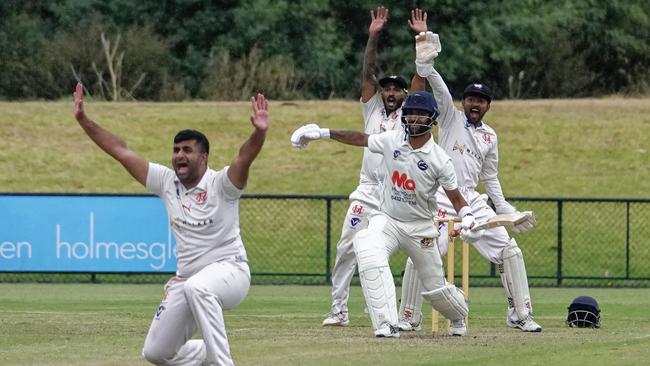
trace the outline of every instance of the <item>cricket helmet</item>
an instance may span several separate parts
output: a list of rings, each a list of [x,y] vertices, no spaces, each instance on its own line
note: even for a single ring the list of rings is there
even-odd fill
[[[402,114],[401,121],[407,135],[412,136],[419,136],[428,133],[433,126],[437,124],[436,118],[439,114],[439,110],[437,104],[433,95],[425,91],[417,91],[408,96],[402,106]],[[426,124],[412,123],[415,116],[411,114],[411,111],[425,111],[428,115],[428,123]]]
[[[572,301],[568,308],[568,315],[566,323],[569,327],[590,328],[600,328],[600,309],[599,305],[595,299],[589,296],[579,296]]]

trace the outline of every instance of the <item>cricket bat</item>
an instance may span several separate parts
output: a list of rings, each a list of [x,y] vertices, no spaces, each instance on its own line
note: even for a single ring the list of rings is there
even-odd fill
[[[516,212],[514,213],[497,215],[481,223],[477,223],[471,230],[476,231],[493,228],[499,226],[503,226],[507,228],[511,228],[524,222],[527,220],[527,215],[521,212]],[[451,217],[446,220],[451,220],[455,222],[461,222],[461,217]],[[460,236],[460,229],[455,229],[452,235],[455,236]],[[436,219],[437,220],[445,220],[443,219]]]
[[[476,231],[502,226],[509,228],[513,227],[522,223],[527,220],[527,215],[522,212],[516,212],[514,213],[497,215],[481,223],[475,225],[471,230]]]

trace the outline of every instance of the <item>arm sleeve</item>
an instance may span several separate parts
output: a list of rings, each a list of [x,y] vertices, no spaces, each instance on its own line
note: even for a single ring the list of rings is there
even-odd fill
[[[484,162],[480,176],[480,179],[484,184],[486,192],[495,206],[496,212],[498,214],[504,214],[516,212],[516,208],[509,204],[504,197],[498,176],[498,151],[496,139],[495,138],[494,147],[487,155]]]
[[[432,73],[426,77],[427,80],[432,89],[432,91],[438,105],[440,111],[440,115],[437,119],[441,128],[448,123],[453,120],[453,116],[456,111],[456,109],[453,103],[453,99],[441,75],[434,69]]]
[[[454,167],[450,157],[441,167],[440,175],[438,180],[441,186],[446,190],[452,190],[458,188],[456,175]]]
[[[378,134],[373,134],[369,135],[368,140],[368,148],[371,152],[376,153],[380,153],[380,155],[383,151],[383,147],[385,143],[385,138],[390,134],[385,132],[384,133]]]
[[[244,189],[239,189],[229,180],[227,172],[230,166],[226,166],[221,170],[217,174],[215,180],[216,184],[220,187],[221,192],[223,193],[225,197],[231,200],[235,200],[239,199],[244,191]]]
[[[150,162],[149,164],[147,176],[146,181],[146,188],[151,192],[159,196],[161,195],[164,189],[164,183],[172,174],[172,180],[175,173],[170,169],[162,165]]]
[[[371,117],[374,111],[382,107],[383,102],[380,94],[376,93],[375,95],[366,102],[361,102],[362,108],[362,112],[364,120],[364,132],[367,134],[374,134],[379,132],[378,130],[376,131],[372,130],[373,125],[372,127],[369,123]]]

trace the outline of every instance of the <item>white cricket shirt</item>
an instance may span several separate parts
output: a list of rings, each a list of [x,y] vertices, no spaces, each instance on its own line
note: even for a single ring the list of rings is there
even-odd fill
[[[369,135],[381,133],[387,131],[396,130],[401,128],[401,117],[402,111],[400,107],[389,115],[386,115],[386,111],[383,102],[381,92],[378,92],[365,103],[361,102],[364,121],[364,132]],[[371,152],[368,148],[364,148],[363,158],[361,167],[359,184],[377,184],[383,180],[383,170],[379,169],[381,165],[382,156]]]
[[[187,190],[181,183],[173,170],[159,164],[149,163],[146,187],[163,200],[176,239],[177,259],[177,276],[188,277],[197,272],[207,265],[227,258],[238,257],[242,260],[246,260],[246,252],[240,237],[239,216],[239,199],[243,191],[234,186],[227,175],[228,166],[218,171],[208,168],[197,186]]]
[[[436,144],[432,137],[420,148],[414,150],[408,142],[403,131],[389,131],[381,134],[371,135],[368,140],[368,147],[370,151],[382,154],[383,158],[383,170],[385,174],[380,206],[381,211],[394,219],[401,221],[413,221],[422,220],[431,221],[437,211],[436,192],[439,186],[449,190],[457,188],[455,171],[450,158],[441,147]]]
[[[427,77],[440,111],[438,119],[439,133],[439,144],[451,158],[455,169],[460,190],[475,190],[480,179],[484,184],[487,192],[499,213],[515,212],[515,208],[505,201],[498,178],[498,144],[496,132],[483,121],[480,126],[476,127],[466,119],[465,113],[454,106],[452,97],[440,74],[435,69],[433,73]]]

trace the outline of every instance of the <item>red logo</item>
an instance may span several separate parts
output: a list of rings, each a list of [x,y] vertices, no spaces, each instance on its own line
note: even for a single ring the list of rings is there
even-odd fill
[[[491,142],[491,136],[487,134],[483,134],[483,139],[487,144],[491,144],[492,140]]]
[[[354,205],[352,208],[352,213],[355,214],[359,215],[362,214],[364,209],[363,206],[358,205]]]
[[[393,185],[395,185],[406,190],[411,190],[411,191],[415,190],[415,182],[411,179],[409,179],[407,175],[404,173],[400,174],[397,170],[395,170],[392,175],[392,181]]]
[[[198,193],[195,197],[196,202],[200,204],[204,203],[207,199],[207,192],[200,192],[202,193]]]
[[[443,209],[439,209],[437,212],[437,217],[440,218],[444,218],[446,217],[448,213],[447,210]]]

